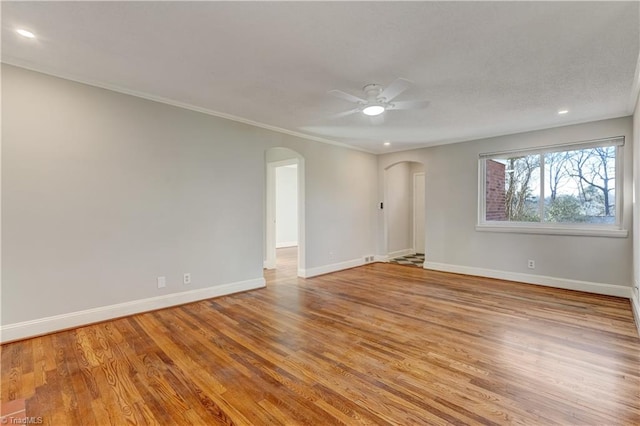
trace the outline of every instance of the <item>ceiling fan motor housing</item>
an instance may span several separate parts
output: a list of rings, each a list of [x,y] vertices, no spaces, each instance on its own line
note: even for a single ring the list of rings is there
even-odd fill
[[[367,97],[367,98],[370,102],[373,101],[377,101],[382,99],[378,99],[379,95],[381,94],[383,89],[381,85],[377,84],[368,84],[363,87],[363,90]]]

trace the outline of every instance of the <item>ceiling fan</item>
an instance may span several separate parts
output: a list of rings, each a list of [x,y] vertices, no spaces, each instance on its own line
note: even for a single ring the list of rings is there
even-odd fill
[[[377,116],[388,110],[396,110],[419,109],[425,108],[429,105],[429,101],[422,100],[393,102],[391,101],[411,86],[411,82],[402,78],[398,78],[385,88],[378,84],[368,84],[363,87],[364,97],[355,96],[340,90],[335,89],[327,92],[336,97],[358,104],[355,108],[332,116],[332,118],[338,118],[360,112],[369,116]]]

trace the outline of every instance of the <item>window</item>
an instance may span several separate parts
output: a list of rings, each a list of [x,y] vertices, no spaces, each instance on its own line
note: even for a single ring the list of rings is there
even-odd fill
[[[483,230],[590,235],[626,236],[626,231],[621,230],[621,154],[624,143],[624,136],[601,140],[547,147],[537,149],[480,154],[480,197],[478,229]]]

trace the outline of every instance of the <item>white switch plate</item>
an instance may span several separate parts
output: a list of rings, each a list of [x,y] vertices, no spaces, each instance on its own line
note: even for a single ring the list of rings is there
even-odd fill
[[[166,286],[166,277],[162,276],[157,278],[157,287],[160,288],[165,288]]]

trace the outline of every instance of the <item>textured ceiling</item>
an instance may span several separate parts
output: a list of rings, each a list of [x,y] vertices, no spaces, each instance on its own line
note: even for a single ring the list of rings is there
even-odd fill
[[[2,58],[3,62],[109,88],[184,105],[306,135],[347,144],[373,152],[401,150],[621,116],[631,115],[637,91],[640,17],[639,2],[220,2],[2,2]],[[368,83],[387,85],[400,76],[415,83],[395,100],[430,100],[428,109],[386,112],[374,121],[360,113],[336,119],[329,116],[352,108],[352,104],[327,94],[333,88],[362,96],[361,88]],[[34,41],[15,34],[17,28],[26,28],[38,35]],[[558,116],[558,109],[569,109],[569,114]],[[391,141],[391,147],[382,147],[385,140]]]

